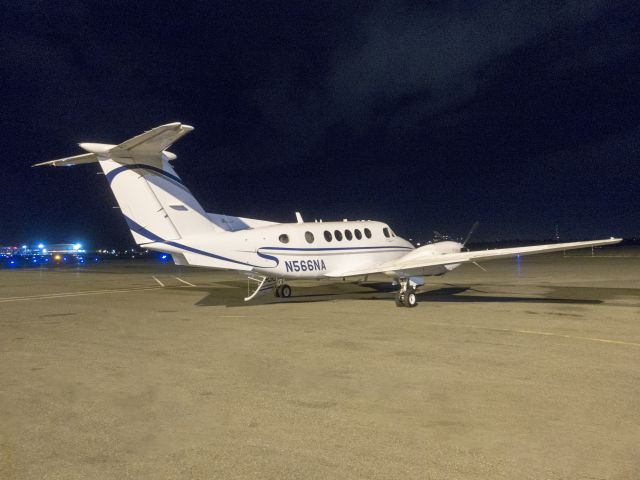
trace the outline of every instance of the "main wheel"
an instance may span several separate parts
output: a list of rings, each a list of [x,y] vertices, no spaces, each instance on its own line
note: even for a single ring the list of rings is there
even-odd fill
[[[281,286],[275,286],[273,292],[275,297],[281,297]]]
[[[290,286],[286,284],[285,284],[280,287],[280,296],[284,298],[288,298],[291,296],[292,292],[292,290]]]
[[[395,303],[397,307],[404,307],[403,296],[403,295],[399,290],[395,295]]]
[[[404,296],[403,301],[405,307],[413,307],[417,306],[417,300],[416,296],[415,291],[414,289],[409,289],[405,292]]]

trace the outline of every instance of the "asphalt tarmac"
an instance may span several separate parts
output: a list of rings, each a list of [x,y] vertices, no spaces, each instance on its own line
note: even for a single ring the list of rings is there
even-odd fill
[[[280,301],[269,295],[246,305],[247,284],[240,275],[141,261],[116,261],[79,267],[0,270],[0,479],[245,479],[355,479],[640,479],[640,257],[637,250],[616,249],[613,256],[543,255],[483,264],[488,272],[466,265],[444,277],[428,279],[416,309],[396,308],[392,294],[374,279],[367,285],[292,282],[293,298]]]

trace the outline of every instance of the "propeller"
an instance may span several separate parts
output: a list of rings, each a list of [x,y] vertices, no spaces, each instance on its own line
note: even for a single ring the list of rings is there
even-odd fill
[[[479,221],[475,221],[471,227],[469,231],[462,244],[462,249],[467,249],[465,250],[469,251],[468,247],[466,247],[466,245],[479,225]],[[470,263],[472,263],[479,268],[484,271],[487,272],[487,270],[478,263],[474,261]]]
[[[479,221],[475,221],[471,227],[467,235],[462,243],[462,246],[465,247],[468,242],[479,225]]]

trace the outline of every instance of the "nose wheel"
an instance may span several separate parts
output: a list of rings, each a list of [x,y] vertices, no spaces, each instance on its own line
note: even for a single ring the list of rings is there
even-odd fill
[[[405,280],[400,280],[400,290],[396,293],[395,298],[395,303],[397,307],[406,307],[411,308],[416,307],[418,303],[416,295],[416,289],[412,286]]]

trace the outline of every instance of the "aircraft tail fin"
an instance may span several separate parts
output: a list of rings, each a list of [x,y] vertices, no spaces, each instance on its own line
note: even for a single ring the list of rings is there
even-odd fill
[[[41,163],[33,166],[67,166],[98,161],[107,179],[136,242],[141,245],[154,242],[174,240],[223,230],[211,222],[207,214],[183,183],[169,162],[178,158],[166,149],[183,136],[192,131],[193,127],[176,122],[157,127],[116,145],[93,143],[81,143],[80,147],[90,153]]]

